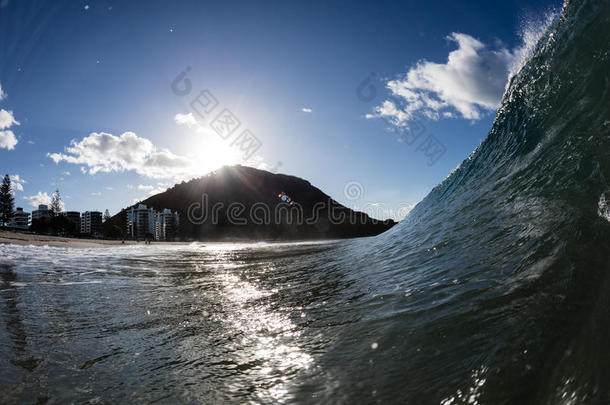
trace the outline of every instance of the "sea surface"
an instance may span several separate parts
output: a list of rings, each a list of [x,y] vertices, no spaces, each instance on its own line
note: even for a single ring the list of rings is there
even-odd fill
[[[560,16],[544,32],[519,71],[511,79],[491,131],[482,144],[395,227],[375,238],[310,243],[198,244],[179,246],[158,245],[101,249],[0,245],[0,403],[273,403],[540,404],[610,404],[610,1],[566,1]]]
[[[310,243],[196,244],[180,246],[147,245],[113,248],[67,248],[11,245],[0,245],[0,398],[2,403],[32,403],[48,401],[52,403],[148,403],[160,401],[165,403],[274,402],[285,401],[298,394],[295,382],[317,368],[314,360],[325,353],[340,325],[354,320],[345,314],[345,306],[358,292],[352,288],[353,279],[341,269],[333,267],[334,255],[345,254],[345,242],[314,242]]]

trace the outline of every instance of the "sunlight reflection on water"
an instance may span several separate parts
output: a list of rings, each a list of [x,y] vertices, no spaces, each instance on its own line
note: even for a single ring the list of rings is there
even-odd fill
[[[249,362],[257,365],[255,369],[256,373],[267,381],[267,396],[276,401],[284,401],[288,392],[286,374],[308,368],[314,359],[301,348],[293,343],[298,340],[300,334],[295,325],[286,314],[270,309],[270,304],[259,304],[258,301],[273,294],[273,292],[260,290],[252,283],[243,280],[234,274],[228,273],[219,273],[218,278],[224,290],[224,295],[232,304],[232,311],[227,315],[226,320],[234,328],[243,332],[242,347],[250,351]],[[265,392],[259,392],[258,396],[263,400]]]

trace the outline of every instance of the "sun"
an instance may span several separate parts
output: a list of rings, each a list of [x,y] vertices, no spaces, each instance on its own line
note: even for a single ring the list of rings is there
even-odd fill
[[[189,154],[194,159],[197,171],[203,173],[207,173],[217,169],[225,165],[232,165],[244,162],[242,155],[237,147],[231,145],[231,138],[224,140],[214,132],[210,130],[203,131],[199,130],[192,136],[192,140],[188,146]]]

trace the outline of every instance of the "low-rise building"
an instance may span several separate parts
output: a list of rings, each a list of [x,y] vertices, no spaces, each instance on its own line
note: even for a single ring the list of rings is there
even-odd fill
[[[29,221],[30,213],[22,211],[24,209],[18,206],[13,213],[13,217],[11,219],[9,223],[9,227],[16,229],[23,230],[27,230],[29,227]]]
[[[89,235],[95,237],[101,235],[102,213],[98,211],[86,211],[81,214],[80,226],[80,230],[81,234]]]
[[[52,215],[52,214],[47,205],[41,204],[38,207],[38,209],[33,211],[32,214],[32,220],[38,220],[46,218],[50,219]]]

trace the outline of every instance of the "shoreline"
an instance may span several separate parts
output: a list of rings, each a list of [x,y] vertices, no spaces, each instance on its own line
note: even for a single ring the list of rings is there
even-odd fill
[[[4,230],[0,230],[0,244],[10,244],[27,245],[63,247],[99,247],[103,248],[116,247],[138,246],[171,245],[177,246],[184,245],[189,245],[193,243],[299,243],[312,243],[321,242],[340,241],[348,239],[358,239],[356,238],[340,238],[318,239],[272,240],[229,239],[223,240],[180,241],[176,242],[158,241],[152,241],[150,245],[146,245],[143,241],[137,242],[133,240],[125,240],[125,244],[120,240],[111,240],[76,238],[33,234]]]
[[[45,235],[31,234],[4,230],[0,230],[0,244],[40,245],[71,247],[116,247],[144,245],[144,242],[138,242],[131,240],[125,240],[124,244],[119,240],[85,239]],[[187,242],[156,242],[152,241],[150,245],[159,244],[184,244]]]

